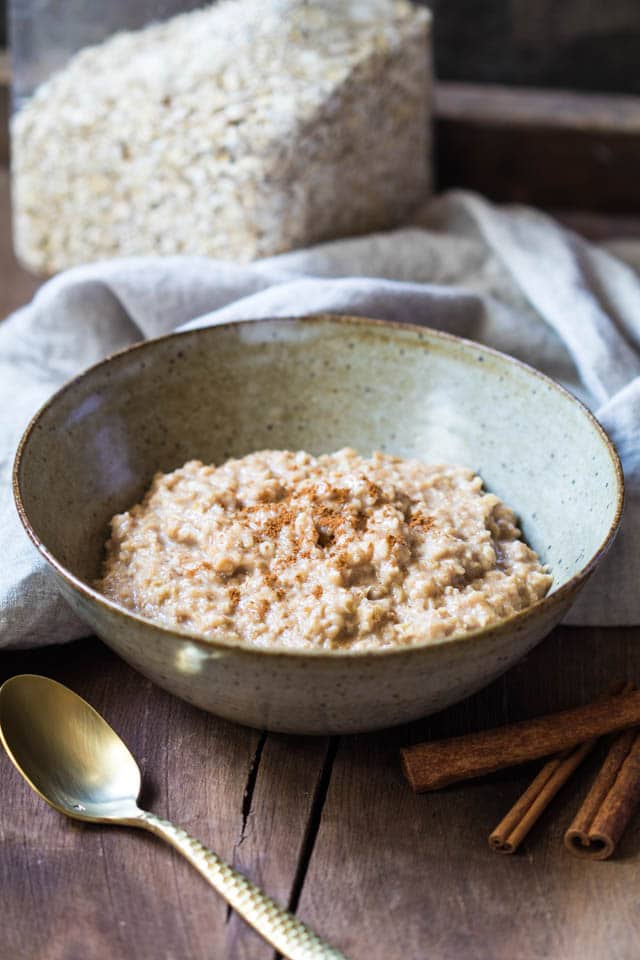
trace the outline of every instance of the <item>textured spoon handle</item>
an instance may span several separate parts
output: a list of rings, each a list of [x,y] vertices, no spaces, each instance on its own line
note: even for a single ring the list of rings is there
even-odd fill
[[[225,899],[236,912],[285,957],[291,960],[346,960],[345,956],[323,941],[291,913],[280,907],[254,884],[181,828],[145,810],[138,822],[151,832],[164,839],[180,852]]]

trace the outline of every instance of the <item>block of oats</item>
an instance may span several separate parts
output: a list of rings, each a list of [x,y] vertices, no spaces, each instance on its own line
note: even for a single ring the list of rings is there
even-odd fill
[[[119,33],[76,54],[63,69],[41,85],[12,121],[14,234],[17,255],[29,267],[45,274],[97,258],[149,254],[198,254],[246,261],[339,236],[395,226],[428,190],[428,120],[430,87],[429,12],[402,0],[225,0],[136,31]]]

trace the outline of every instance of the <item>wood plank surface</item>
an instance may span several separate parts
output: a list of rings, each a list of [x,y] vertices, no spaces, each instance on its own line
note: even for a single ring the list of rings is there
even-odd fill
[[[637,167],[640,154],[640,97],[588,94],[557,90],[514,89],[501,86],[442,82],[436,85],[435,112],[436,169],[438,189],[461,187],[478,191],[497,201],[530,203],[548,208],[569,208],[629,215],[640,213],[640,191],[637,180]]]
[[[255,768],[255,783],[249,803],[245,803],[242,831],[234,850],[233,864],[263,887],[282,905],[295,909],[304,875],[308,856],[306,848],[309,833],[315,831],[321,808],[321,791],[330,747],[329,738],[308,738],[271,734],[263,736],[264,745]],[[255,936],[236,914],[231,914],[228,924],[225,956],[238,960],[253,960],[263,955],[257,949]],[[317,934],[328,936],[331,920],[323,916],[315,927]],[[273,952],[265,948],[264,956],[272,956]]]
[[[20,267],[16,260],[13,252],[11,236],[11,213],[9,189],[9,174],[6,168],[0,167],[0,320],[4,319],[9,313],[30,300],[42,281]]]
[[[7,52],[0,48],[0,165],[8,165],[10,152],[9,142],[10,90],[10,74],[9,57]]]
[[[72,823],[47,806],[26,786],[3,753],[0,762],[0,891],[0,958],[27,960],[100,960],[120,956],[139,960],[221,958],[260,960],[273,957],[273,950],[255,936],[182,858],[164,843],[138,830]],[[326,741],[282,737],[266,738],[258,732],[219,720],[167,694],[132,670],[94,638],[64,646],[0,656],[0,682],[18,672],[38,672],[62,681],[95,705],[123,738],[142,767],[143,802],[159,814],[175,821],[261,884],[284,905],[289,904],[298,879],[297,871],[326,751]]]
[[[298,912],[310,924],[330,914],[332,926],[328,932],[352,960],[423,960],[636,960],[640,939],[637,881],[640,858],[640,816],[633,820],[614,859],[597,864],[575,859],[564,849],[562,839],[603,756],[597,752],[563,789],[514,857],[499,856],[488,849],[487,836],[528,784],[541,764],[532,764],[420,797],[411,793],[399,770],[398,748],[431,737],[455,735],[588,702],[619,677],[640,677],[639,629],[559,629],[501,679],[471,699],[421,723],[386,732],[341,740],[315,846],[305,882]]]
[[[640,817],[633,820],[614,859],[602,864],[572,859],[561,840],[599,763],[597,753],[560,793],[515,857],[501,857],[488,850],[487,835],[532,777],[535,764],[423,796],[414,796],[401,776],[398,747],[424,738],[457,734],[586,702],[620,676],[640,677],[640,630],[561,628],[490,688],[437,716],[396,730],[340,739],[336,749],[324,739],[267,736],[211,718],[153,687],[95,640],[0,656],[0,679],[22,671],[41,672],[69,684],[98,707],[130,744],[144,771],[146,802],[158,812],[176,819],[284,901],[353,960],[398,958],[444,960],[635,960],[640,931],[636,884],[640,853]],[[113,956],[259,960],[272,955],[176,855],[153,838],[131,831],[71,824],[42,804],[2,757],[0,764],[0,899],[3,904],[0,957],[106,960]]]
[[[580,131],[607,135],[613,133],[640,136],[640,96],[581,93],[572,90],[542,89],[483,84],[442,81],[436,85],[435,110],[438,118],[481,126],[499,125],[520,130],[545,127],[568,131]]]

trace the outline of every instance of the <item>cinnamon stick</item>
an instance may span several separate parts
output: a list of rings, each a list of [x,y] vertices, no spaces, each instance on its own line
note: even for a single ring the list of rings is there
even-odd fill
[[[595,738],[571,751],[567,751],[549,761],[540,771],[528,788],[489,836],[489,845],[496,853],[513,854],[530,831],[556,794],[593,748],[597,742]]]
[[[611,856],[629,820],[640,802],[640,731],[627,730],[613,739],[605,760],[585,800],[565,835],[565,846],[577,857],[592,859],[605,859]]]
[[[561,712],[469,735],[440,741],[423,743],[401,750],[401,756],[404,773],[414,791],[422,792],[439,788],[458,781],[488,774],[504,768],[563,751],[605,734],[640,725],[640,690]]]
[[[566,751],[547,762],[534,779],[528,788],[489,836],[489,845],[496,853],[513,854],[560,789],[595,746],[597,742],[596,737],[573,749]],[[609,691],[609,696],[630,693],[634,688],[634,683],[628,682],[615,684]]]

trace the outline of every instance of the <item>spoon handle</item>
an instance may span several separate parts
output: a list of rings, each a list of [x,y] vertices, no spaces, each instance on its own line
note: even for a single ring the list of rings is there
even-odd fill
[[[288,960],[346,960],[343,954],[323,941],[304,924],[288,911],[280,907],[258,887],[181,828],[147,811],[142,811],[142,815],[134,822],[168,842],[186,858],[243,919]]]

